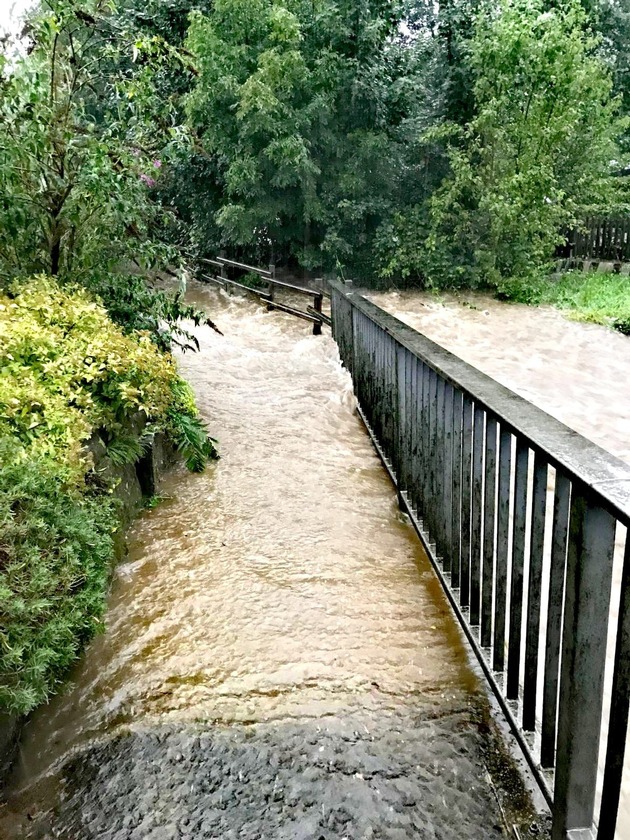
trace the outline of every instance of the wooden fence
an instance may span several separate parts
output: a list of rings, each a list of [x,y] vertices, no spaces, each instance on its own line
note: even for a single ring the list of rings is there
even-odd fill
[[[215,283],[225,289],[238,289],[253,296],[270,310],[282,311],[313,324],[313,335],[321,335],[323,324],[331,326],[331,318],[323,312],[323,297],[329,297],[328,293],[320,289],[309,289],[276,279],[275,265],[270,265],[268,269],[252,266],[220,256],[215,259],[199,259],[199,263],[219,270],[220,274],[201,274],[201,279]],[[313,298],[313,306],[307,306],[305,310],[277,301],[278,291],[286,291],[295,296]],[[256,287],[228,277],[227,269],[233,269],[238,272],[256,276],[264,288]]]
[[[630,261],[630,217],[610,218],[594,216],[586,218],[583,230],[575,229],[567,234],[566,245],[558,249],[558,256],[567,259],[587,259],[618,262]]]

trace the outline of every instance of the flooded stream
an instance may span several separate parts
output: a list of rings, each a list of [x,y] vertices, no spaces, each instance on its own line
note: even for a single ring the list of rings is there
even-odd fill
[[[487,295],[471,293],[437,295],[413,292],[370,294],[374,302],[426,336],[538,406],[568,426],[630,464],[630,339],[603,326],[573,322],[556,309],[500,302]]]
[[[36,714],[26,730],[19,763],[0,814],[0,837],[81,840],[194,840],[208,838],[352,840],[365,837],[485,840],[505,833],[494,777],[509,766],[494,735],[489,732],[484,698],[458,629],[419,542],[398,509],[395,494],[357,416],[351,383],[330,336],[312,337],[306,324],[281,313],[267,313],[251,301],[196,286],[190,294],[208,309],[226,336],[200,329],[201,352],[179,360],[224,456],[201,477],[177,469],[163,481],[161,505],[143,514],[130,535],[130,555],[116,571],[105,634],[94,641],[65,692]],[[569,322],[559,312],[502,304],[478,294],[463,298],[393,293],[373,295],[375,302],[630,464],[630,340],[607,330]],[[617,838],[630,835],[630,796],[625,795]],[[517,783],[516,800],[527,807]]]
[[[398,510],[395,494],[357,416],[349,375],[342,369],[331,336],[313,337],[304,323],[281,313],[267,313],[251,301],[196,287],[196,302],[205,305],[226,336],[200,329],[201,352],[181,358],[182,371],[196,390],[200,407],[224,457],[199,477],[178,469],[164,481],[162,504],[142,516],[131,534],[129,558],[116,572],[105,633],[93,643],[66,692],[36,714],[26,733],[8,801],[0,813],[0,837],[63,837],[72,840],[139,840],[165,838],[421,838],[484,840],[502,834],[502,821],[483,751],[488,729],[483,717],[483,698],[458,629],[414,532]]]

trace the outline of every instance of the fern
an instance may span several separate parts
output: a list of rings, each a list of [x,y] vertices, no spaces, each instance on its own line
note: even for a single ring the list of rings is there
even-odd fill
[[[187,467],[190,471],[197,473],[203,472],[209,460],[217,460],[219,456],[216,446],[217,441],[210,437],[202,421],[197,417],[178,412],[172,412],[171,419],[172,438],[177,448],[183,456]]]
[[[107,456],[115,466],[120,467],[135,463],[145,455],[150,445],[150,437],[146,436],[139,438],[136,436],[128,435],[115,437],[107,446],[106,451]]]

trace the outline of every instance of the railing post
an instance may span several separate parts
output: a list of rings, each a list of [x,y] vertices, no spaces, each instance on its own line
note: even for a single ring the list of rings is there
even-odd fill
[[[611,590],[615,524],[614,518],[598,505],[586,487],[574,485],[572,494],[566,582],[562,652],[552,840],[587,840],[592,834],[597,777],[597,759],[601,732],[605,659]]]
[[[609,722],[607,752],[600,810],[599,830],[602,840],[614,837],[617,823],[621,785],[623,777],[630,707],[630,537],[627,532],[621,581],[621,593],[617,629],[617,639],[611,696],[611,709]]]
[[[314,307],[315,312],[320,313],[322,312],[323,302],[323,294],[319,293],[314,295]],[[313,324],[313,335],[318,336],[322,334],[322,321],[320,321]]]
[[[269,290],[269,298],[272,303],[275,299],[275,286],[274,282],[276,278],[276,267],[273,262],[269,264],[269,271],[271,274],[271,281],[268,286]]]
[[[231,294],[229,286],[227,273],[226,266],[222,264],[220,271],[220,277],[223,282],[223,288],[229,296]],[[225,259],[225,250],[220,250],[220,257]]]

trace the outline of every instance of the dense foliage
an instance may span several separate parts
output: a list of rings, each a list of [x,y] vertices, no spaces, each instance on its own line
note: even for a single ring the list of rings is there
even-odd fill
[[[28,25],[28,53],[6,67],[5,78],[0,81],[0,285],[43,272],[64,281],[83,285],[99,295],[122,328],[149,330],[160,346],[190,342],[190,335],[181,326],[182,319],[203,320],[204,315],[185,305],[181,296],[156,290],[146,277],[159,270],[181,272],[181,258],[172,243],[176,220],[154,197],[162,169],[181,145],[183,130],[178,128],[174,104],[156,91],[156,81],[176,59],[168,44],[160,37],[138,38],[125,19],[114,15],[109,0],[88,0],[80,5],[67,0],[51,0],[37,7]]]
[[[506,288],[507,281],[543,270],[568,227],[579,223],[591,207],[623,209],[623,199],[613,178],[627,124],[617,116],[629,102],[623,39],[606,28],[605,22],[627,23],[613,2],[553,4],[543,0],[506,0],[498,5],[476,0],[450,0],[439,5],[426,3],[275,0],[216,0],[210,12],[193,12],[187,43],[199,69],[186,103],[197,155],[204,154],[203,213],[195,214],[195,180],[184,211],[205,246],[270,250],[310,267],[340,267],[366,281],[408,278],[430,285],[491,283]]]
[[[40,277],[14,284],[8,294],[0,296],[0,709],[26,712],[48,696],[94,630],[104,607],[118,517],[112,498],[115,471],[102,472],[102,461],[95,464],[93,440],[97,440],[108,462],[116,467],[134,463],[142,454],[151,434],[163,431],[182,452],[190,469],[200,471],[216,452],[198,416],[191,389],[179,378],[173,359],[155,346],[148,334],[127,335],[111,321],[104,309],[83,290],[62,288],[51,278]]]
[[[46,457],[29,453],[7,437],[0,437],[0,710],[25,714],[47,699],[95,631],[103,612],[113,553],[112,524],[116,519],[110,498],[82,494],[73,486],[67,469]]]
[[[220,242],[244,246],[269,241],[281,256],[297,258],[302,265],[311,267],[338,262],[369,263],[372,238],[387,211],[396,201],[405,134],[404,125],[417,96],[411,83],[414,57],[395,37],[398,18],[391,3],[374,0],[358,2],[294,2],[217,0],[210,15],[193,14],[187,45],[196,58],[199,74],[188,100],[188,115],[204,151],[216,163],[214,176],[222,190],[215,217]]]
[[[615,0],[573,0],[558,5],[547,0],[445,0],[440,5],[421,0],[155,0],[121,0],[118,7],[104,0],[49,0],[31,25],[32,50],[2,85],[0,141],[4,177],[0,197],[0,273],[10,278],[39,271],[70,277],[98,292],[119,324],[151,330],[156,340],[169,344],[177,334],[160,332],[159,323],[176,325],[183,315],[201,318],[173,296],[157,293],[143,277],[148,268],[182,269],[182,250],[211,254],[224,247],[262,261],[283,260],[317,270],[337,268],[366,282],[409,280],[431,284],[504,282],[545,267],[569,224],[579,224],[589,208],[625,210],[625,199],[613,185],[611,172],[625,168],[626,126],[617,114],[630,112],[627,54],[628,16]]]
[[[409,232],[409,218],[400,219],[400,234],[407,251],[396,250],[391,264],[406,272],[415,271],[433,285],[484,284],[507,288],[512,280],[538,273],[564,239],[565,230],[578,225],[589,207],[600,207],[614,201],[615,185],[609,166],[618,153],[615,143],[625,124],[616,117],[617,103],[612,97],[612,77],[595,53],[600,41],[588,33],[586,15],[577,1],[546,10],[542,0],[504,0],[497,10],[479,16],[467,59],[474,75],[475,116],[464,128],[450,127],[449,159],[450,171],[430,201],[425,242],[416,243],[417,230],[422,230],[422,222]],[[412,248],[405,242],[411,234]]]

